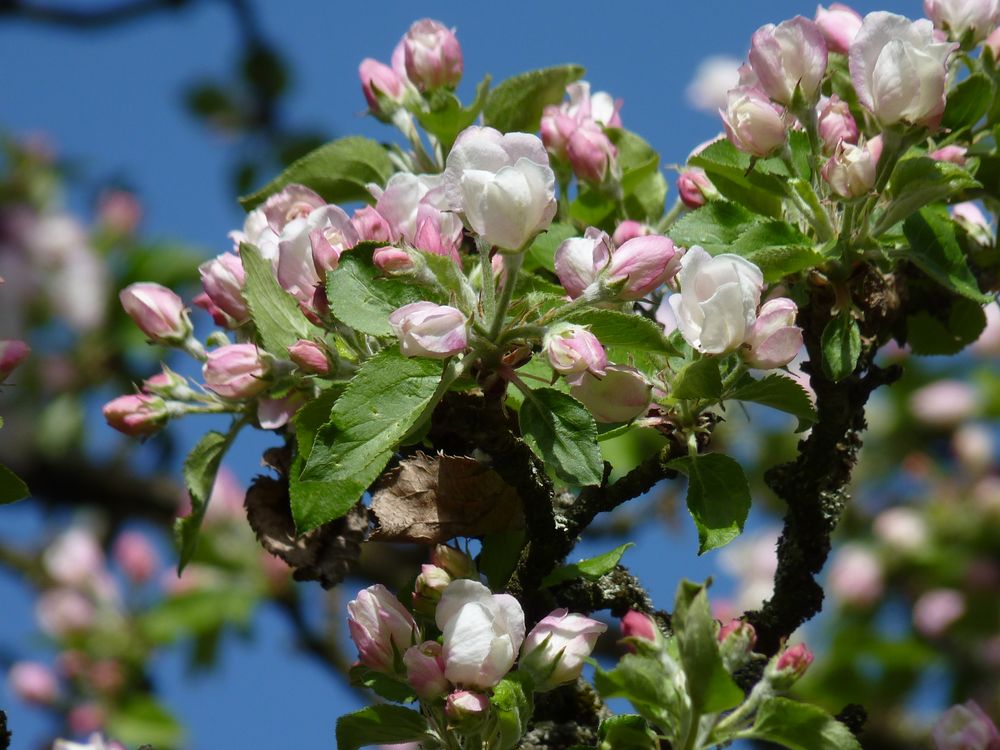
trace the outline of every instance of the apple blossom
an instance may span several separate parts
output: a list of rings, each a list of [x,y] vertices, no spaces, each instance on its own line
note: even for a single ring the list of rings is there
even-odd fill
[[[572,324],[558,324],[548,329],[543,338],[542,346],[550,364],[554,370],[566,376],[571,384],[578,383],[583,372],[589,372],[597,376],[604,376],[607,358],[604,348],[598,339],[583,326]]]
[[[508,594],[492,594],[488,588],[477,581],[466,579],[453,580],[443,593],[434,619],[443,636],[443,655],[445,662],[445,674],[452,683],[469,687],[489,688],[497,684],[512,667],[525,635],[524,615],[519,602]]]
[[[350,635],[358,649],[360,661],[366,666],[376,671],[391,674],[398,672],[398,659],[417,641],[418,629],[411,615],[383,584],[375,584],[363,590],[347,606]]]
[[[56,588],[44,592],[36,602],[35,615],[43,632],[53,637],[58,638],[85,630],[92,625],[95,615],[94,606],[86,596],[75,589],[67,588]]]
[[[0,340],[0,384],[29,356],[31,350],[30,346],[24,341],[15,339],[8,339],[6,340]]]
[[[534,236],[548,228],[556,213],[555,180],[544,145],[538,137],[524,133],[501,133],[493,128],[472,126],[461,132],[447,158],[444,185],[450,208],[463,214],[472,230],[490,244],[506,251],[522,251]]]
[[[117,189],[110,189],[102,192],[98,200],[98,219],[99,223],[113,233],[119,235],[130,235],[135,231],[141,220],[143,211],[142,206],[135,194],[127,190]]]
[[[837,552],[831,565],[828,580],[830,589],[833,595],[849,606],[868,607],[876,603],[881,597],[886,587],[880,559],[866,546],[859,543],[849,543],[842,546]]]
[[[937,28],[950,32],[951,38],[958,41],[968,34],[973,45],[983,40],[995,29],[1000,20],[1000,0],[924,0],[924,11]]]
[[[975,202],[966,201],[952,206],[950,210],[953,218],[976,242],[985,247],[992,246],[994,237],[992,225]]]
[[[617,155],[617,149],[598,125],[589,122],[578,126],[569,139],[566,146],[566,155],[575,175],[582,180],[594,183],[602,183],[608,173],[610,167]]]
[[[468,318],[459,310],[450,306],[440,305],[430,302],[415,302],[399,308],[389,316],[389,324],[400,340],[400,349],[405,356],[419,356],[443,359],[462,352],[467,346],[467,334]]]
[[[107,714],[103,707],[95,702],[89,701],[75,706],[67,713],[66,724],[72,733],[82,735],[96,732],[103,727],[107,719]],[[98,735],[94,735],[89,739],[92,744],[96,739],[99,744],[93,745],[94,750],[110,750],[115,746],[110,744],[104,744]],[[86,750],[90,750],[90,743],[82,747]]]
[[[267,198],[261,208],[268,225],[275,234],[279,236],[288,224],[298,219],[306,219],[314,210],[323,207],[327,202],[311,188],[293,182]]]
[[[233,344],[220,347],[209,352],[203,368],[203,376],[206,387],[224,398],[237,400],[251,398],[265,389],[268,384],[266,378],[269,368],[257,347],[252,344]]]
[[[131,284],[120,292],[119,298],[124,309],[142,331],[153,341],[157,343],[176,344],[184,341],[191,334],[191,325],[184,308],[183,302],[177,294],[163,286],[155,283],[140,282]]]
[[[419,645],[414,645],[407,649],[402,658],[406,671],[407,681],[419,698],[426,701],[431,701],[446,694],[452,688],[444,673],[445,665],[443,657],[441,644],[435,641],[427,641]]]
[[[932,427],[945,428],[956,425],[976,413],[981,401],[974,387],[964,381],[943,379],[933,382],[916,390],[909,395],[909,406],[912,414],[920,421]]]
[[[57,738],[51,750],[125,750],[120,743],[113,741],[106,741],[104,737],[97,733],[93,733],[85,743],[73,742]],[[103,713],[101,713],[99,721],[92,721],[85,722],[77,720],[72,723],[71,729],[85,725],[99,727],[103,722]],[[91,708],[99,711],[99,707],[89,704]],[[79,733],[86,734],[87,730]]]
[[[939,638],[956,622],[963,617],[967,609],[965,597],[961,592],[954,589],[941,588],[928,591],[921,595],[914,604],[912,614],[914,627],[917,632],[928,638]]]
[[[476,726],[488,715],[490,706],[489,698],[481,693],[464,690],[458,690],[448,695],[445,704],[445,714],[452,726]]]
[[[426,91],[442,87],[454,87],[460,81],[463,71],[463,60],[462,51],[454,31],[449,29],[439,22],[431,19],[422,19],[413,23],[402,40],[407,77],[419,88]]]
[[[601,271],[607,264],[611,256],[611,240],[607,233],[590,226],[585,232],[583,238],[570,238],[561,243],[555,254],[554,264],[556,275],[569,296],[574,299],[580,296],[592,284],[596,281]]]
[[[389,243],[393,241],[393,231],[387,220],[372,206],[365,206],[356,210],[351,218],[351,222],[358,234],[361,241]]]
[[[984,46],[989,49],[992,53],[994,61],[1000,59],[1000,26],[999,28],[994,29],[984,41]]]
[[[288,347],[289,358],[304,372],[309,374],[324,375],[330,373],[330,364],[325,351],[321,346],[314,342],[300,339]]]
[[[796,356],[803,346],[803,334],[801,329],[795,325],[798,309],[795,303],[787,298],[782,297],[769,300],[762,305],[751,330],[744,343],[744,360],[752,367],[760,369],[773,369],[785,366]]]
[[[655,230],[647,224],[633,220],[624,220],[616,228],[611,238],[614,246],[618,247],[631,239],[654,234]]]
[[[797,89],[807,105],[812,106],[818,98],[828,59],[826,43],[820,30],[814,22],[801,16],[777,24],[766,24],[753,34],[749,56],[750,64],[758,80],[759,87],[775,101],[786,106],[791,106]]]
[[[842,140],[837,146],[831,158],[826,162],[821,171],[822,177],[838,196],[848,199],[856,198],[867,194],[875,184],[877,161],[864,145],[855,145]]]
[[[818,131],[823,142],[824,152],[828,154],[833,152],[841,141],[852,143],[857,143],[859,136],[859,130],[856,122],[850,111],[849,104],[833,94],[820,109],[818,121]]]
[[[670,303],[684,339],[697,350],[703,353],[718,354],[734,350],[742,344],[752,332],[763,285],[763,276],[759,268],[742,257],[731,254],[723,254],[713,257],[699,246],[693,246],[684,255],[678,275],[681,292],[670,297]]]
[[[316,286],[325,281],[327,271],[337,268],[341,254],[358,243],[360,238],[348,215],[339,206],[327,205],[313,210],[307,217],[294,219],[286,225],[281,235],[277,268],[277,277],[280,285],[307,305],[312,303]]]
[[[40,705],[50,705],[56,701],[60,692],[57,678],[53,671],[47,666],[38,662],[20,661],[11,665],[8,675],[8,681],[11,692],[18,696],[23,701]]]
[[[268,430],[276,430],[286,425],[295,415],[305,402],[304,396],[299,391],[294,391],[281,398],[260,398],[257,402],[257,420],[261,429]]]
[[[605,281],[612,285],[621,284],[617,296],[624,300],[636,300],[641,299],[672,278],[680,267],[681,255],[670,239],[660,235],[649,235],[629,240],[613,251],[605,273]]]
[[[63,585],[81,587],[87,584],[104,570],[105,560],[103,551],[94,533],[86,528],[75,526],[63,532],[47,547],[42,556],[43,565],[48,575],[56,582]]]
[[[876,536],[895,553],[911,553],[920,551],[927,543],[929,534],[926,523],[922,515],[916,509],[900,506],[883,510],[875,519],[873,523],[873,530]]]
[[[204,291],[215,307],[230,317],[235,325],[240,325],[249,319],[250,313],[242,293],[246,275],[240,257],[232,253],[224,253],[198,266]]]
[[[158,396],[142,394],[120,396],[105,404],[102,410],[104,418],[111,427],[127,435],[135,437],[150,435],[163,427],[168,418],[165,401]]]
[[[740,150],[759,157],[768,156],[784,145],[787,137],[786,126],[780,109],[769,100],[764,92],[758,88],[742,86],[729,91],[725,110],[719,109],[727,136],[731,143]]]
[[[946,62],[956,45],[936,40],[931,22],[923,19],[914,22],[902,16],[880,11],[867,15],[850,49],[849,62],[851,77],[860,101],[876,118],[884,128],[900,123],[936,127],[945,107]]]
[[[620,620],[620,630],[623,638],[636,638],[656,643],[662,636],[655,622],[649,615],[630,609]]]
[[[956,144],[952,144],[928,153],[929,158],[939,161],[943,161],[955,164],[960,166],[964,166],[966,162],[966,155],[967,149],[963,146]]]
[[[935,745],[935,750],[1000,750],[1000,732],[994,723],[975,701],[970,700],[965,703],[952,706],[938,719],[932,730],[932,735]]]
[[[652,386],[643,374],[632,367],[621,365],[607,365],[604,377],[597,377],[587,372],[582,373],[579,381],[571,386],[571,395],[584,404],[598,422],[609,423],[627,422],[644,415],[648,411],[652,398]]]
[[[981,424],[967,424],[961,426],[955,433],[952,440],[952,448],[961,465],[969,472],[976,475],[984,474],[993,466],[997,450],[997,444],[991,429]]]
[[[686,88],[685,95],[690,105],[698,110],[711,113],[726,105],[728,91],[740,85],[740,61],[727,56],[710,56],[700,62],[695,72],[695,77]]]
[[[604,623],[558,608],[541,620],[527,635],[522,646],[519,667],[533,676],[535,691],[545,692],[558,686],[575,680],[580,675],[585,661],[591,654],[598,638],[608,628]]]
[[[833,3],[827,8],[817,6],[815,22],[823,35],[829,51],[846,55],[863,22],[861,15],[851,7],[841,3]]]
[[[142,584],[152,579],[159,566],[159,559],[156,550],[146,535],[135,531],[126,531],[119,535],[115,542],[112,552],[114,559],[128,578],[136,584]]]

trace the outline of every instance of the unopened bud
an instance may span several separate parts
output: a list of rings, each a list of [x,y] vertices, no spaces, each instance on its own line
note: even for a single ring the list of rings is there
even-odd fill
[[[326,375],[331,371],[329,361],[322,347],[314,342],[300,339],[288,348],[289,358],[304,372],[309,374]]]
[[[165,401],[157,396],[137,394],[121,396],[105,404],[102,411],[107,423],[115,429],[127,435],[135,437],[153,434],[166,424],[168,417]]]
[[[451,726],[469,729],[477,727],[485,720],[489,713],[490,703],[486,695],[465,690],[458,690],[448,695],[445,704],[445,713]]]
[[[443,569],[435,565],[423,564],[421,568],[421,572],[416,578],[413,595],[413,607],[414,611],[426,617],[433,618],[438,603],[444,590],[452,582],[452,577]]]
[[[158,343],[175,344],[183,342],[191,333],[191,325],[184,308],[183,302],[177,294],[161,285],[153,283],[134,283],[122,290],[119,295],[122,306],[140,329],[153,341]]]
[[[453,579],[464,578],[478,580],[478,574],[475,563],[469,555],[453,547],[443,544],[439,544],[434,547],[430,557],[432,564],[445,570]]]

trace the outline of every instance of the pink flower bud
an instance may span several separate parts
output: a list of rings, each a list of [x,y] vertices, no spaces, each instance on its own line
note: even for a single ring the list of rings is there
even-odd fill
[[[58,681],[52,670],[47,666],[38,662],[23,661],[12,664],[8,675],[9,689],[23,701],[40,705],[51,705],[57,700],[60,691]]]
[[[856,198],[868,194],[875,182],[877,161],[865,146],[858,146],[842,141],[837,146],[834,153],[821,170],[822,177],[839,196],[848,199]]]
[[[427,91],[442,87],[454,87],[460,81],[463,71],[463,60],[462,51],[454,32],[439,22],[429,19],[415,21],[403,38],[404,58],[407,77],[421,90]]]
[[[432,564],[443,569],[453,578],[461,578],[478,579],[478,574],[475,563],[469,555],[451,546],[444,544],[437,544],[430,555]]]
[[[1000,59],[1000,26],[990,33],[988,37],[984,40],[984,45],[990,49],[993,55],[993,59],[996,60]]]
[[[288,224],[298,219],[306,219],[314,210],[325,206],[326,202],[321,196],[311,189],[303,185],[294,183],[288,185],[275,194],[269,196],[261,208],[268,225],[273,232],[279,237]]]
[[[324,375],[330,373],[330,365],[326,354],[322,347],[314,342],[300,339],[288,348],[289,358],[304,372],[309,374]]]
[[[721,628],[717,636],[720,646],[720,654],[726,667],[730,672],[738,669],[748,661],[756,642],[756,632],[752,625],[742,620],[734,619]]]
[[[658,235],[650,235],[629,240],[612,253],[611,260],[606,272],[606,280],[609,284],[624,283],[618,293],[619,298],[625,300],[636,300],[641,299],[673,277],[680,268],[681,257],[670,238]]]
[[[85,630],[92,625],[95,615],[94,608],[89,599],[77,590],[68,588],[58,588],[47,591],[40,596],[35,606],[35,615],[42,630],[51,637],[58,638]]]
[[[541,620],[527,635],[522,646],[519,667],[532,675],[536,692],[544,692],[566,683],[574,681],[580,676],[585,660],[590,656],[598,638],[608,628],[605,624],[564,609],[557,609]]]
[[[719,195],[704,171],[698,168],[692,168],[682,171],[677,177],[677,187],[681,200],[686,207],[693,210],[705,205],[707,200],[717,198]]]
[[[20,364],[29,355],[31,350],[29,345],[25,341],[19,340],[0,340],[0,383],[2,383]]]
[[[102,192],[98,201],[98,222],[115,234],[122,236],[133,234],[142,217],[142,207],[135,194],[126,190],[113,189]]]
[[[550,105],[545,108],[540,126],[541,138],[548,152],[560,160],[566,160],[568,143],[578,126],[578,122],[556,105]]]
[[[593,227],[589,227],[582,238],[571,238],[564,241],[556,250],[554,264],[556,273],[563,287],[571,298],[577,298],[596,280],[601,270],[607,265],[611,255],[611,239],[606,233]]]
[[[925,13],[934,23],[937,28],[948,31],[953,40],[961,40],[967,34],[971,34],[971,42],[976,43],[986,38],[1000,22],[1000,3],[995,0],[924,0]]]
[[[451,725],[464,725],[477,724],[488,715],[490,705],[488,697],[484,694],[462,690],[458,690],[448,695],[445,704],[445,713]]]
[[[582,373],[589,372],[596,376],[604,376],[607,358],[604,348],[598,339],[583,326],[571,324],[559,324],[550,328],[543,337],[543,348],[553,369],[566,376],[571,384],[579,383]]]
[[[940,637],[956,622],[963,617],[967,609],[964,595],[959,591],[952,589],[935,589],[925,593],[918,598],[913,607],[913,625],[917,632],[928,638],[935,639]]]
[[[184,309],[184,304],[179,296],[167,288],[155,283],[134,283],[122,290],[119,295],[122,306],[140,329],[154,342],[171,344],[182,342],[191,333],[191,326]]]
[[[159,396],[141,395],[123,395],[105,404],[102,411],[109,426],[129,436],[138,437],[153,434],[165,425],[168,417],[165,402]]]
[[[1000,750],[1000,732],[990,718],[986,715],[975,701],[970,700],[963,704],[953,706],[946,711],[934,725],[932,732],[936,750]]]
[[[830,569],[828,581],[830,589],[834,596],[849,606],[864,608],[872,606],[881,598],[885,588],[882,566],[877,556],[867,547],[859,543],[848,543],[841,547],[834,558]]]
[[[421,568],[421,572],[417,577],[414,585],[413,600],[413,608],[415,612],[428,617],[433,617],[437,605],[443,592],[451,582],[452,578],[446,570],[435,565],[425,563]]]
[[[159,568],[159,557],[154,547],[146,535],[133,531],[126,531],[118,536],[113,548],[113,555],[115,560],[127,577],[136,584],[140,584],[150,581]]]
[[[398,673],[397,662],[406,650],[415,644],[418,630],[415,622],[410,614],[383,584],[376,584],[359,592],[356,599],[348,604],[348,623],[351,637],[358,649],[361,662],[370,669],[392,675]]]
[[[752,625],[744,620],[737,619],[733,619],[721,628],[717,636],[719,643],[723,643],[732,637],[736,638],[745,639],[750,645],[751,650],[756,641],[756,634]]]
[[[398,105],[402,103],[405,97],[406,83],[400,75],[390,67],[372,58],[365,58],[359,66],[359,74],[364,95],[372,114],[383,117],[388,116],[395,107],[384,107],[383,103]]]
[[[969,235],[974,241],[985,247],[993,246],[994,236],[992,225],[975,202],[968,201],[952,205],[950,210],[952,217]]]
[[[245,271],[240,257],[232,253],[224,253],[200,265],[199,272],[205,293],[216,307],[231,318],[234,327],[247,321],[250,315],[242,293],[245,282]]]
[[[388,243],[394,241],[394,234],[388,221],[372,206],[366,206],[355,211],[352,217],[351,222],[358,234],[361,241],[370,242],[381,242]]]
[[[265,379],[268,369],[257,347],[252,344],[234,344],[220,347],[208,353],[208,357],[203,367],[203,376],[206,387],[224,398],[236,400],[251,398],[267,388],[268,384]]]
[[[744,344],[744,359],[752,367],[760,369],[773,369],[785,366],[797,355],[803,344],[802,330],[795,325],[798,310],[796,304],[788,298],[776,298],[766,302],[761,306],[752,329]]]
[[[180,400],[185,400],[193,394],[184,377],[165,366],[161,372],[143,381],[142,390],[144,394],[160,396],[162,398],[172,398]]]
[[[769,101],[767,97],[760,89],[749,87],[739,87],[729,91],[726,109],[720,111],[728,139],[737,149],[759,157],[769,156],[784,144],[787,136],[785,123],[779,109]]]
[[[960,166],[964,166],[966,162],[966,153],[967,149],[963,146],[953,144],[936,150],[927,154],[931,159],[952,163]]]
[[[568,141],[566,149],[567,157],[575,174],[579,179],[594,183],[601,183],[605,179],[610,165],[617,155],[617,149],[600,127],[592,123],[585,123],[576,129]]]
[[[814,659],[813,655],[806,645],[801,643],[787,649],[778,656],[774,668],[775,676],[787,684],[798,680],[806,671]]]
[[[649,408],[652,397],[652,386],[640,372],[634,368],[621,365],[608,365],[604,376],[599,378],[584,372],[579,383],[571,386],[571,394],[587,407],[597,421],[607,423],[628,422],[635,418],[645,415]]]
[[[386,274],[391,276],[398,275],[404,275],[412,272],[415,268],[413,260],[407,251],[396,247],[385,247],[374,250],[373,257],[373,261],[374,265]]]
[[[467,345],[467,330],[468,320],[463,313],[454,307],[439,305],[429,302],[417,302],[403,306],[392,313],[389,318],[390,325],[400,340],[400,350],[406,356],[419,356],[442,359],[463,352]]]
[[[652,642],[657,642],[662,637],[659,630],[654,621],[650,616],[634,610],[629,610],[621,620],[620,625],[621,634],[623,638],[636,638]]]
[[[85,703],[73,707],[67,714],[66,723],[72,733],[79,735],[87,735],[99,731],[103,726],[106,720],[106,714],[103,708],[95,703]],[[84,746],[87,750],[91,750],[95,747],[99,750],[111,750],[110,746],[106,745],[99,736],[94,735],[88,745]]]
[[[432,205],[423,202],[417,209],[417,226],[415,234],[412,240],[414,247],[429,253],[451,258],[457,265],[461,266],[461,258],[459,251],[464,234],[461,219],[454,213],[441,211]]]
[[[417,695],[424,701],[432,701],[444,695],[450,690],[451,686],[444,673],[445,664],[442,654],[442,647],[437,641],[427,641],[417,646],[412,646],[403,654],[403,662],[406,669],[407,681]]]
[[[192,301],[194,305],[201,308],[210,315],[214,323],[219,326],[229,328],[235,326],[235,321],[216,305],[206,293],[202,292],[194,297]]]
[[[634,220],[625,220],[617,226],[612,236],[612,242],[615,247],[619,247],[629,240],[639,237],[651,235],[655,233],[654,229],[648,225]]]
[[[817,100],[828,60],[826,43],[820,30],[814,22],[801,16],[797,16],[778,25],[768,24],[757,30],[752,38],[749,60],[761,88],[775,101],[786,106],[791,106],[795,90],[799,90],[807,103],[813,103]]]
[[[821,6],[817,7],[815,22],[823,35],[829,51],[846,55],[862,24],[862,16],[849,6],[839,3],[832,3],[828,9]]]
[[[855,120],[851,114],[849,104],[833,94],[820,111],[818,123],[819,134],[823,142],[823,149],[825,153],[832,154],[841,141],[856,144],[859,137],[859,131]]]

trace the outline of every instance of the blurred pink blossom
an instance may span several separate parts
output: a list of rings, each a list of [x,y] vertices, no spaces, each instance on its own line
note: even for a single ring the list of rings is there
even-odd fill
[[[939,638],[957,621],[966,613],[966,602],[962,593],[956,590],[943,588],[928,591],[921,595],[913,605],[913,620],[914,628],[922,635],[929,638]]]

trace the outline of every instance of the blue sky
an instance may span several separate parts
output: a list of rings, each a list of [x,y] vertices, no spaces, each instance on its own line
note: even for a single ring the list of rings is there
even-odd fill
[[[291,123],[316,127],[338,135],[357,133],[384,138],[389,134],[378,122],[361,116],[364,106],[355,70],[362,57],[388,59],[395,43],[413,20],[427,14],[457,28],[466,62],[465,96],[486,72],[496,81],[524,70],[567,62],[585,64],[592,85],[623,99],[622,121],[660,149],[666,164],[682,161],[694,145],[720,132],[717,118],[692,111],[683,93],[699,61],[712,53],[742,57],[756,27],[800,13],[811,16],[816,4],[803,0],[757,3],[709,0],[693,3],[506,2],[487,11],[481,3],[334,3],[304,0],[282,3],[255,1],[264,35],[288,58],[295,83],[285,115]],[[184,86],[207,75],[227,77],[238,42],[234,26],[221,4],[198,4],[182,12],[159,15],[121,30],[73,32],[8,21],[0,26],[0,127],[19,134],[40,131],[50,135],[60,154],[76,162],[89,182],[71,197],[74,206],[87,205],[88,187],[110,178],[122,179],[137,189],[147,209],[145,229],[148,235],[185,240],[216,254],[227,248],[226,232],[241,223],[241,211],[230,195],[231,143],[205,132],[181,107]],[[189,679],[177,654],[166,655],[155,667],[166,703],[189,725],[193,748],[332,747],[335,717],[357,706],[356,697],[328,678],[312,661],[292,651],[290,634],[278,615],[264,610],[256,620],[254,641],[227,640],[220,674]],[[679,577],[702,578],[716,570],[712,554],[698,560],[689,522],[664,542],[662,532],[646,530],[628,560],[662,606],[668,606]],[[4,616],[0,621],[0,649],[24,647],[33,631],[28,598],[16,582],[4,574],[0,579]],[[39,713],[20,704],[0,684],[0,706],[7,708],[20,748],[45,734]],[[43,523],[30,503],[2,510],[3,535],[32,535]],[[232,467],[246,480],[257,470],[260,439],[242,446]],[[854,4],[862,12],[883,8],[914,17],[922,13],[920,0]],[[195,424],[184,436],[192,443],[203,424]]]

